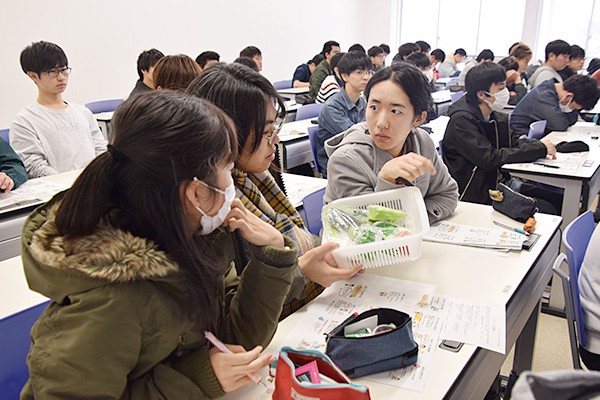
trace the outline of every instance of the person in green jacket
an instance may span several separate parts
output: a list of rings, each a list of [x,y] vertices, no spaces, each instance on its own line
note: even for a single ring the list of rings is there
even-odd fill
[[[92,161],[69,190],[59,194],[27,219],[22,236],[22,259],[29,287],[52,300],[31,330],[31,347],[27,359],[30,377],[21,394],[21,399],[195,399],[216,398],[251,381],[247,374],[255,373],[273,361],[272,354],[259,355],[272,338],[297,260],[297,245],[246,210],[235,195],[230,169],[237,154],[235,127],[229,117],[209,102],[176,92],[155,91],[128,98],[116,111],[113,120],[114,143]],[[232,235],[237,235],[248,252],[248,263],[239,277],[234,264],[241,258]],[[203,332],[210,331],[230,346],[231,355],[209,347]]]
[[[21,160],[8,143],[1,139],[0,140],[0,192],[8,192],[13,189],[17,188],[28,179],[27,173],[23,163]]]
[[[309,82],[309,93],[310,99],[314,102],[324,79],[328,76],[334,74],[330,64],[332,56],[340,52],[340,46],[338,42],[334,41],[328,41],[324,43],[322,53],[325,59],[319,63],[311,75]]]

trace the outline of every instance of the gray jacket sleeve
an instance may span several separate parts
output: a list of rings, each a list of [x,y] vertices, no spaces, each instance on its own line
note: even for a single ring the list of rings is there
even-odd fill
[[[10,128],[10,144],[23,162],[27,171],[29,178],[35,178],[44,176],[57,174],[59,172],[51,167],[48,163],[42,143],[34,129],[24,117],[17,116]]]

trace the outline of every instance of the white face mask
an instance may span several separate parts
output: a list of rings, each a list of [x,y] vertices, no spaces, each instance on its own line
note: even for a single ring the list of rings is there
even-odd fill
[[[492,110],[497,111],[502,111],[508,104],[510,97],[509,89],[505,88],[500,91],[494,94],[487,92],[485,93],[491,96],[494,96],[495,100],[494,103],[486,102]]]
[[[563,106],[562,101],[564,100],[564,96],[559,102],[559,106],[561,111],[564,113],[570,113],[573,111],[569,106],[572,100],[572,97],[565,106],[564,104]]]
[[[235,198],[236,192],[233,181],[231,181],[227,188],[224,191],[214,187],[210,186],[194,177],[194,180],[215,191],[224,195],[225,198],[223,204],[215,216],[208,216],[200,207],[195,207],[203,216],[201,219],[201,229],[199,233],[201,235],[208,235],[221,226],[227,216],[231,210],[231,204]]]
[[[432,69],[430,69],[426,71],[425,70],[424,74],[428,81],[429,82],[431,82],[433,79],[434,74]]]

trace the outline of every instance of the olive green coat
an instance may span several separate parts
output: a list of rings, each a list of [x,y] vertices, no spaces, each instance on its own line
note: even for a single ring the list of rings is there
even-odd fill
[[[27,360],[31,377],[21,393],[21,399],[196,399],[217,397],[224,394],[210,364],[203,330],[186,309],[189,302],[182,273],[177,264],[151,242],[115,228],[104,219],[90,236],[66,239],[57,232],[54,221],[58,201],[54,199],[30,215],[23,229],[22,258],[29,287],[53,300],[32,329],[30,351]],[[221,230],[207,237],[215,251],[222,258],[223,291],[209,317],[214,323],[215,334],[225,342],[239,344],[249,350],[257,345],[267,346],[275,331],[279,315],[297,263],[297,246],[286,238],[286,249],[250,246],[250,261],[239,278],[236,274],[233,262],[236,253],[231,234]]]

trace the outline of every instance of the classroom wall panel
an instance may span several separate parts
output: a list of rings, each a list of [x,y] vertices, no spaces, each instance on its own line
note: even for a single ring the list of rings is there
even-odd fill
[[[167,2],[156,0],[106,0],[99,2],[76,0],[57,0],[49,1],[3,1],[0,5],[0,51],[2,57],[0,68],[4,89],[0,98],[0,128],[8,127],[14,116],[21,108],[34,101],[37,92],[34,85],[20,69],[19,54],[24,47],[33,41],[46,40],[59,44],[66,52],[73,71],[64,99],[83,104],[95,100],[126,97],[137,80],[136,65],[137,56],[143,50],[155,47],[167,54],[184,53],[194,58],[202,51],[211,49],[220,52],[222,60],[229,62],[236,58],[242,48],[248,45],[256,45],[263,53],[264,75],[272,81],[291,78],[295,67],[321,50],[323,42],[330,39],[339,41],[344,51],[353,43],[360,42],[367,48],[373,44],[390,41],[389,17],[391,0],[306,0],[302,1],[276,0],[227,0],[215,1],[171,0]]]

